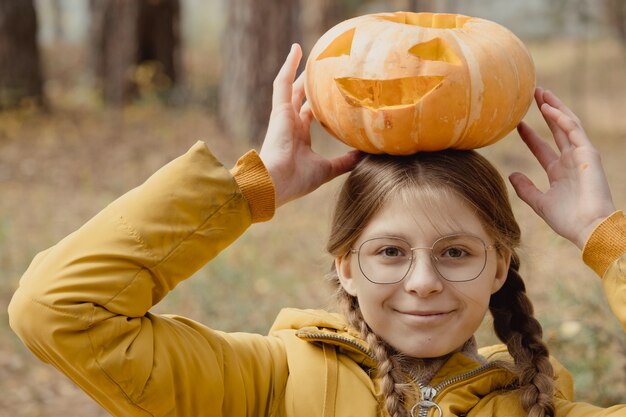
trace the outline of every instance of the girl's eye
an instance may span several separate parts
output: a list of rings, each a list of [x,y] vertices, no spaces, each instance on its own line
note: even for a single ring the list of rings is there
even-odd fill
[[[464,257],[468,255],[469,255],[469,253],[463,249],[458,247],[449,247],[443,251],[442,256],[456,259]]]
[[[386,257],[395,257],[404,256],[403,252],[400,248],[393,246],[389,246],[382,248],[378,253]]]

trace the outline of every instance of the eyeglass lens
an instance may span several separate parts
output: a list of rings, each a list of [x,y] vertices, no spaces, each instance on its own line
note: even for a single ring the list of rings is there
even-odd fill
[[[483,240],[478,237],[469,235],[450,235],[438,239],[431,248],[412,248],[409,243],[402,239],[385,237],[370,239],[362,243],[358,251],[358,260],[361,270],[367,279],[375,283],[393,283],[401,281],[410,271],[414,257],[413,250],[431,250],[431,259],[434,267],[443,278],[449,281],[459,282],[473,280],[481,274],[486,264],[486,248]]]

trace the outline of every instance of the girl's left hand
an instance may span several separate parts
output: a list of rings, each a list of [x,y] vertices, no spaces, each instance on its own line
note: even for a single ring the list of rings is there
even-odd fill
[[[518,196],[532,208],[556,232],[572,242],[582,249],[587,239],[595,227],[604,219],[616,210],[598,151],[594,148],[582,127],[579,118],[551,92],[537,88],[535,94],[536,103],[551,131],[558,150],[558,153],[532,129],[522,121],[518,127],[519,134],[546,172],[549,180],[549,189],[544,192],[540,191],[526,175],[519,173],[512,173],[509,178]]]

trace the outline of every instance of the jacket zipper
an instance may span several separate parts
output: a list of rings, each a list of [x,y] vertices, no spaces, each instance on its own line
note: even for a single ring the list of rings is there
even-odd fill
[[[321,333],[302,333],[297,335],[298,337],[312,339],[318,339],[322,340],[324,339],[331,340],[340,341],[349,345],[357,349],[372,359],[376,360],[375,359],[371,351],[356,341],[343,336],[337,334]]]
[[[443,412],[441,408],[435,400],[435,398],[442,390],[451,385],[473,377],[489,369],[496,367],[497,363],[488,363],[475,369],[448,379],[441,382],[434,387],[424,385],[418,382],[418,386],[420,390],[422,399],[413,406],[410,411],[411,417],[427,417],[428,413],[431,408],[435,408],[438,412],[437,417],[443,417]],[[302,333],[297,336],[303,338],[323,340],[331,340],[340,341],[354,347],[365,354],[372,359],[376,360],[371,351],[359,343],[353,340],[337,334],[319,333]],[[415,416],[415,410],[419,412]]]
[[[411,409],[411,417],[426,417],[431,408],[435,408],[438,412],[437,417],[443,417],[443,412],[441,408],[435,400],[435,398],[442,390],[451,385],[473,377],[481,373],[486,370],[496,367],[496,363],[489,363],[473,370],[457,376],[445,380],[433,387],[419,383],[418,384],[421,393],[422,399],[415,404]],[[415,410],[419,411],[417,415],[415,415]]]

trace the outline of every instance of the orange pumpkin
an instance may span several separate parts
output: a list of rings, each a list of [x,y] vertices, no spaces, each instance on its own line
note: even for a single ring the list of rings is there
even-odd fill
[[[529,108],[534,93],[535,73],[532,58],[523,43],[509,29],[488,20],[453,14],[416,13],[399,12],[365,15],[347,20],[333,27],[321,37],[312,49],[306,65],[306,95],[316,118],[325,129],[350,146],[370,153],[407,154],[451,148],[465,149],[482,147],[501,139],[517,125]]]

